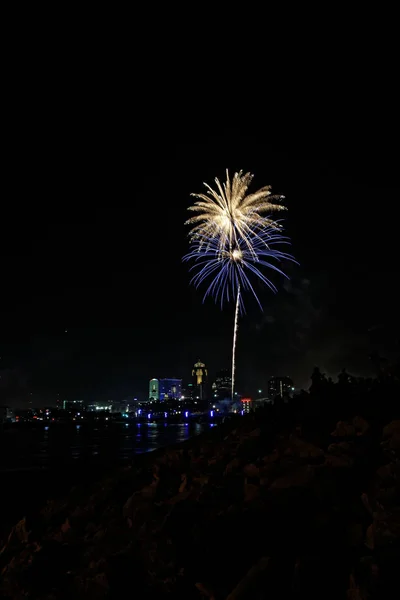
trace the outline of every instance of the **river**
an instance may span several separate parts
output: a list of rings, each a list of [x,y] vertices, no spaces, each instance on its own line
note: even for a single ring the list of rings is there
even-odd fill
[[[17,520],[44,505],[47,499],[65,494],[73,486],[99,478],[107,471],[117,466],[135,464],[135,456],[166,446],[178,443],[200,433],[210,426],[197,423],[137,423],[132,421],[127,423],[73,424],[15,424],[0,431],[0,487],[2,491],[2,512],[0,516],[0,541],[9,527]]]

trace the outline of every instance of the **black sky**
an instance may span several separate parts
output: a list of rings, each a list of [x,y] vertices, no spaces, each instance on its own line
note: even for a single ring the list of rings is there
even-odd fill
[[[67,120],[44,128],[28,119],[26,128],[22,127],[9,152],[9,201],[3,210],[0,245],[2,285],[0,308],[1,338],[2,402],[12,403],[33,393],[38,402],[56,397],[110,398],[145,395],[149,377],[188,376],[193,362],[199,357],[208,364],[211,373],[230,365],[233,306],[223,312],[210,300],[202,305],[202,294],[189,287],[189,276],[181,258],[187,248],[185,223],[191,192],[202,191],[202,182],[224,177],[225,168],[249,170],[255,174],[254,188],[271,184],[275,193],[285,194],[287,207],[286,232],[292,239],[292,251],[301,266],[289,266],[290,284],[278,279],[279,294],[259,289],[265,312],[261,313],[249,297],[247,315],[241,320],[238,347],[238,387],[249,394],[274,374],[290,374],[298,386],[305,386],[315,363],[334,376],[343,365],[357,374],[369,374],[371,367],[368,356],[373,350],[389,353],[397,349],[398,329],[397,205],[399,196],[394,177],[395,164],[357,150],[326,156],[296,148],[279,151],[262,143],[257,136],[192,137],[189,141],[177,141],[173,132],[136,136],[133,128],[121,129],[120,124],[86,128],[82,114],[77,126]]]

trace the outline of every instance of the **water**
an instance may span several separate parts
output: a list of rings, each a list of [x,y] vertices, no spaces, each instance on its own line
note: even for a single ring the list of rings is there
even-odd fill
[[[34,512],[44,506],[48,499],[65,495],[74,486],[100,479],[106,471],[122,465],[135,464],[135,456],[166,446],[181,442],[194,435],[198,435],[208,426],[195,423],[130,423],[72,424],[18,424],[0,431],[0,485],[2,492],[2,511],[0,515],[0,541],[5,538],[10,526],[25,515]]]
[[[197,423],[180,423],[170,424],[162,422],[152,423],[130,423],[72,424],[52,424],[48,425],[38,424],[20,424],[0,432],[0,474],[11,471],[50,470],[57,469],[61,464],[63,468],[77,466],[81,462],[87,469],[100,463],[128,464],[136,455],[151,451],[157,448],[181,442],[202,432],[203,426]]]

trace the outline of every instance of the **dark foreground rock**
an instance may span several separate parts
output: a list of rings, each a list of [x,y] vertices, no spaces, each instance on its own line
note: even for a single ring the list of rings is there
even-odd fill
[[[298,424],[274,429],[263,415],[239,418],[179,447],[160,451],[145,458],[139,467],[119,471],[85,492],[75,488],[63,502],[48,503],[37,520],[30,523],[23,519],[14,527],[0,554],[1,598],[76,599],[108,598],[211,599],[219,600],[301,598],[324,600],[345,598],[356,600],[390,598],[396,582],[400,549],[400,488],[399,484],[400,422],[393,422],[378,430],[360,416],[337,423],[324,448],[304,437]]]

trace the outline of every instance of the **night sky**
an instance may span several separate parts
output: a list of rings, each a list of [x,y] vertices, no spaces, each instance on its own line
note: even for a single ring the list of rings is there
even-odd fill
[[[230,367],[233,305],[221,312],[211,299],[202,304],[202,293],[190,287],[187,266],[180,261],[187,248],[187,208],[191,202],[190,193],[202,191],[202,181],[212,184],[215,176],[224,179],[225,169],[252,171],[255,175],[251,190],[271,183],[274,193],[286,195],[285,230],[292,240],[292,250],[300,266],[287,265],[290,282],[275,277],[279,292],[276,296],[260,286],[258,290],[264,309],[262,313],[250,297],[246,297],[247,313],[240,321],[237,362],[238,391],[251,394],[273,375],[291,375],[299,388],[308,386],[309,375],[316,364],[333,377],[344,367],[359,375],[371,373],[370,353],[379,352],[392,356],[398,348],[398,270],[396,257],[398,226],[395,211],[399,197],[392,166],[376,157],[338,154],[331,158],[298,150],[277,151],[252,137],[225,136],[177,141],[172,132],[143,141],[130,132],[77,127],[67,122],[41,135],[40,123],[19,136],[9,153],[10,200],[2,212],[1,259],[0,342],[1,404],[22,404],[33,393],[33,404],[50,403],[59,393],[62,398],[104,399],[131,396],[146,397],[149,377],[189,377],[192,364],[201,357],[211,372]]]

